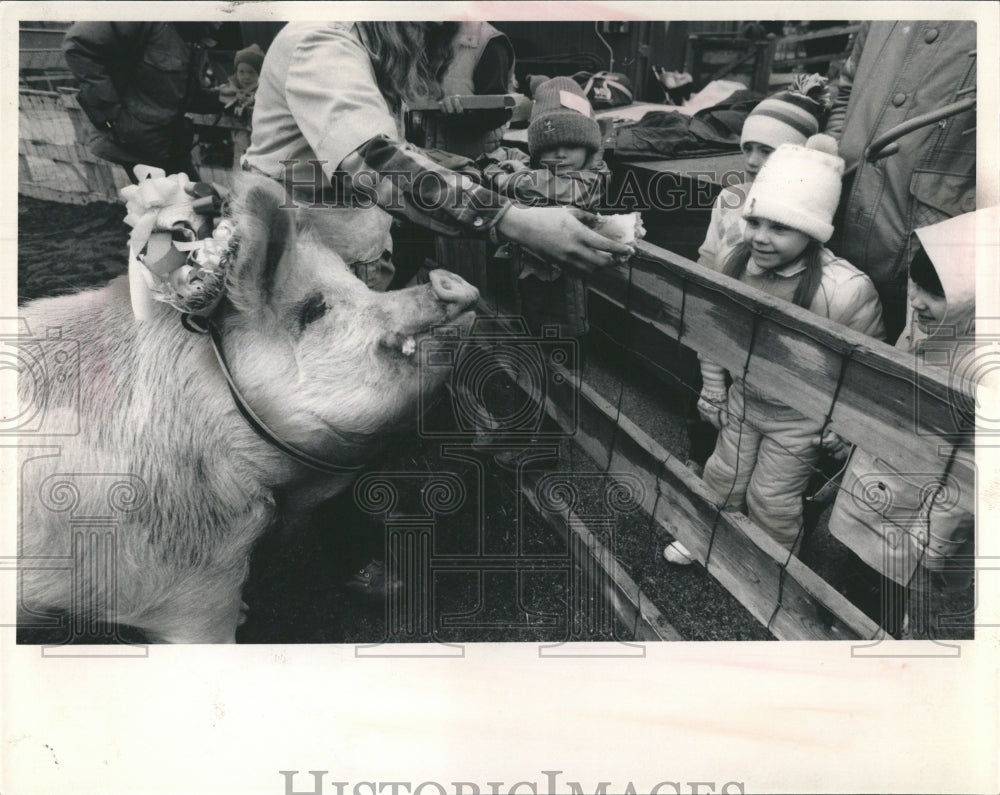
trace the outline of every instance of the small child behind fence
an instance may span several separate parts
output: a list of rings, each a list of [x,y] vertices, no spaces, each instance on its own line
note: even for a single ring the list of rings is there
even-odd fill
[[[784,144],[777,148],[761,169],[750,190],[742,213],[747,225],[741,242],[720,259],[722,273],[771,295],[793,303],[869,336],[885,338],[880,303],[871,279],[823,246],[833,234],[832,220],[840,197],[844,161],[836,155],[836,142],[827,136],[815,135],[803,146]],[[824,424],[788,406],[764,383],[751,383],[734,371],[732,387],[726,390],[724,369],[702,356],[703,389],[697,406],[703,417],[720,429],[717,444],[704,469],[704,479],[728,508],[747,511],[750,518],[788,551],[797,552],[803,524],[803,495],[823,444],[837,445],[834,434],[824,436]],[[693,561],[685,548],[676,540],[663,551],[669,563],[687,564]]]
[[[501,148],[487,155],[483,174],[497,191],[530,206],[570,205],[587,210],[595,209],[603,197],[609,171],[602,158],[600,129],[589,103],[578,84],[568,76],[537,82],[533,92],[534,102],[527,133],[530,156],[514,148]],[[518,291],[522,311],[534,334],[546,325],[557,325],[564,337],[582,338],[588,330],[585,283],[581,275],[542,260],[522,248],[515,252],[519,262]]]
[[[788,86],[763,100],[748,115],[742,127],[740,143],[743,159],[745,181],[724,187],[714,202],[705,239],[698,251],[698,263],[718,271],[723,267],[720,257],[742,241],[746,225],[742,212],[748,193],[756,176],[772,153],[783,144],[804,145],[808,138],[819,132],[832,104],[826,78],[816,74],[796,76]],[[718,431],[700,418],[692,399],[688,407],[689,412],[688,433],[691,444],[689,452],[689,465],[700,474],[715,445]],[[698,390],[696,361],[693,352],[686,351],[678,365]]]
[[[602,135],[590,104],[577,83],[567,76],[534,81],[534,103],[527,132],[530,156],[514,148],[500,148],[477,161],[484,177],[494,189],[518,202],[531,206],[570,205],[586,210],[594,210],[603,197],[609,171],[602,157]],[[557,328],[561,339],[582,341],[588,330],[586,281],[582,275],[542,259],[521,247],[507,244],[497,255],[511,257],[516,275],[519,309],[533,335],[539,336],[545,327]],[[521,459],[521,450],[497,455],[501,465],[513,466]]]
[[[934,627],[919,626],[927,616],[913,614],[912,595],[928,600],[916,605],[930,607],[939,594],[967,587],[973,572],[970,562],[961,558],[973,554],[974,516],[954,500],[958,490],[947,483],[947,476],[919,475],[895,470],[876,452],[858,448],[853,452],[829,521],[829,532],[851,550],[843,567],[847,597],[882,625],[894,637],[908,629],[918,637]],[[909,268],[909,301],[912,312],[912,328],[903,331],[895,346],[931,366],[951,367],[952,378],[962,378],[970,361],[976,361],[974,344],[977,249],[984,232],[994,237],[1000,225],[1000,207],[990,207],[915,230],[920,247]],[[972,450],[958,449],[955,455],[971,467]],[[972,416],[960,432],[971,435]]]

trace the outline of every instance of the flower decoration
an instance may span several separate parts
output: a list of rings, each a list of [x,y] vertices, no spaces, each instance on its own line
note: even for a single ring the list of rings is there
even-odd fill
[[[233,226],[229,219],[220,219],[222,197],[217,189],[206,183],[192,183],[185,174],[166,175],[162,169],[139,165],[134,169],[139,183],[121,189],[120,194],[126,203],[127,213],[125,220],[132,228],[129,239],[130,258],[129,273],[133,310],[139,321],[148,319],[152,313],[153,301],[165,302],[182,312],[207,316],[218,304],[224,295]]]

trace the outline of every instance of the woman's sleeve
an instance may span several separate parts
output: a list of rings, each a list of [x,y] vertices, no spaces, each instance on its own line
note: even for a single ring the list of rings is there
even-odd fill
[[[286,102],[300,132],[323,164],[323,169],[329,174],[353,151],[376,136],[396,137],[397,131],[396,122],[377,85],[369,55],[348,25],[330,25],[315,28],[302,36],[293,50],[285,79],[284,92]]]
[[[332,180],[335,184],[344,177],[359,200],[371,200],[384,210],[398,217],[403,217],[437,232],[454,236],[465,233],[486,233],[496,225],[510,206],[510,201],[491,190],[477,184],[469,176],[443,168],[414,146],[385,137],[377,137],[368,141],[344,158]]]
[[[347,26],[332,25],[310,32],[297,44],[287,75],[285,90],[286,102],[304,138],[316,154],[334,185],[345,181],[351,185],[355,197],[373,202],[391,214],[403,217],[444,234],[485,233],[496,224],[509,206],[509,202],[475,183],[470,178],[442,167],[414,147],[399,140],[396,122],[377,85],[368,53]]]

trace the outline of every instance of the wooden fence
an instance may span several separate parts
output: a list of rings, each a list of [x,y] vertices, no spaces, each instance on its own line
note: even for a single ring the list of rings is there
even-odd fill
[[[119,189],[131,183],[122,167],[93,155],[86,144],[96,132],[77,102],[77,88],[62,87],[55,91],[50,91],[21,87],[19,91],[18,192],[33,198],[69,203],[82,204],[98,201],[120,202]],[[228,188],[232,186],[234,173],[232,169],[196,163],[202,179]],[[191,114],[196,127],[235,127],[228,119]]]
[[[632,354],[666,375],[676,367],[680,344],[707,355],[732,372],[745,373],[752,382],[769,384],[787,403],[813,419],[830,422],[830,429],[904,473],[918,473],[922,481],[932,484],[947,477],[961,508],[975,512],[974,472],[968,460],[953,453],[971,443],[965,407],[973,405],[974,386],[937,367],[924,368],[910,355],[800,308],[751,289],[657,246],[641,243],[629,266],[595,270],[590,279],[592,320],[613,335]],[[562,392],[549,394],[546,409],[604,471],[637,476],[644,485],[643,509],[661,530],[680,540],[706,569],[779,639],[862,639],[878,637],[879,627],[803,562],[782,548],[744,515],[718,509],[718,499],[695,474],[586,383],[577,384],[567,372]],[[479,242],[440,239],[437,254],[440,263],[461,273],[483,289],[487,311],[500,312],[510,299],[509,287],[490,274]],[[563,531],[582,542],[591,536],[579,522],[566,521]],[[656,635],[656,619],[641,621],[648,634]],[[617,594],[622,601],[632,585],[629,581]]]

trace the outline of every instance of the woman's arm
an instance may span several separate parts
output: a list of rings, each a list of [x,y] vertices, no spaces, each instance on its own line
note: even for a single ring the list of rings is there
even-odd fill
[[[610,264],[613,256],[628,254],[628,247],[610,240],[586,227],[580,220],[583,212],[564,207],[522,207],[473,182],[469,177],[442,168],[415,147],[379,136],[367,142],[342,160],[338,171],[346,175],[356,194],[372,200],[384,210],[445,234],[487,234],[493,228],[500,236],[523,245],[543,258],[588,272],[594,268]]]
[[[476,184],[467,176],[444,169],[417,148],[398,140],[394,118],[375,82],[368,53],[349,25],[332,24],[303,30],[291,29],[287,33],[298,36],[291,53],[287,72],[280,90],[298,129],[334,183],[348,182],[355,194],[391,213],[445,234],[487,234],[492,230],[556,262],[588,268],[611,264],[613,254],[625,255],[629,248],[605,238],[584,226],[568,208],[518,208],[492,191]],[[259,91],[256,113],[261,114],[261,95]]]

